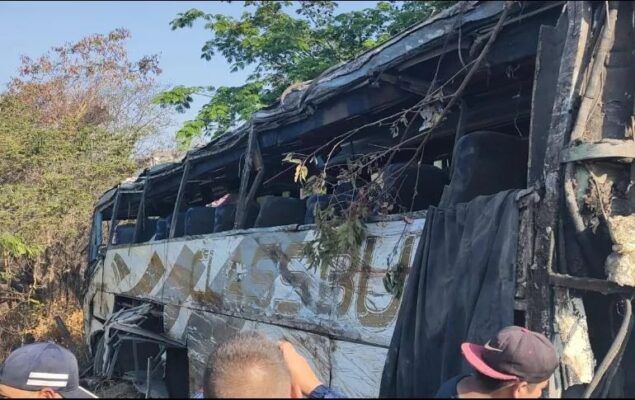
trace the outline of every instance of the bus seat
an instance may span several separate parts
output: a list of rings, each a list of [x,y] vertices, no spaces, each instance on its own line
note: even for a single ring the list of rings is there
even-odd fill
[[[113,245],[130,244],[133,242],[133,238],[135,229],[135,223],[127,223],[129,224],[116,225],[113,240]]]
[[[435,166],[426,164],[417,165],[413,164],[407,167],[405,163],[395,163],[386,166],[382,172],[382,178],[388,203],[396,205],[390,212],[394,213],[423,210],[432,205],[434,206],[438,205],[442,195],[444,187],[449,181],[447,174],[441,169]]]
[[[321,195],[312,195],[307,197],[306,202],[306,210],[304,222],[306,224],[311,224],[315,223],[315,217],[316,205],[318,205],[322,211],[330,205],[334,208],[335,212],[339,213],[343,210],[348,208],[351,202],[356,196],[357,193],[351,182],[343,182],[338,184],[334,187],[333,194]]]
[[[169,237],[171,220],[172,220],[172,214],[170,214],[164,218],[157,220],[157,227],[156,231],[155,240],[160,240],[165,239]],[[185,212],[180,212],[178,216],[178,220],[175,232],[174,237],[180,237],[184,235],[185,217]]]
[[[269,196],[265,196],[262,200],[260,209],[254,227],[269,227],[296,224],[303,224],[306,211],[305,201],[300,199],[289,197]]]
[[[339,202],[350,203],[355,197],[357,193],[355,189],[352,184],[353,183],[347,182],[343,182],[336,185],[333,191],[333,194]]]
[[[185,231],[185,212],[179,212],[178,215],[175,232],[174,235],[175,238],[183,236]]]
[[[161,218],[157,220],[156,225],[156,231],[155,235],[154,240],[162,240],[168,238],[169,232],[169,222],[168,217],[164,218]]]
[[[315,194],[307,197],[306,202],[306,210],[304,220],[304,224],[311,224],[315,223],[316,208],[319,207],[320,210],[323,210],[330,204],[332,197],[331,195],[323,195]]]
[[[442,205],[447,206],[470,201],[480,195],[489,195],[511,189],[521,189],[526,187],[528,147],[528,141],[522,137],[489,131],[478,131],[467,134],[459,139],[455,145],[452,176],[449,184],[443,194]]]
[[[321,210],[326,209],[330,204],[334,209],[336,214],[347,208],[350,204],[353,197],[351,193],[341,193],[338,195],[312,195],[306,198],[306,211],[304,221],[305,224],[311,224],[315,223],[315,218],[317,207]]]
[[[155,217],[147,217],[143,227],[139,234],[137,242],[139,243],[144,242],[150,241],[156,233],[157,227],[157,223],[158,219]]]
[[[209,207],[192,207],[186,211],[185,222],[185,235],[199,235],[211,233],[214,231],[215,208]]]
[[[221,232],[231,230],[234,228],[236,205],[235,203],[230,203],[221,205],[215,208],[214,228],[214,232]],[[247,212],[245,228],[248,229],[254,226],[255,219],[257,218],[259,208],[257,203],[253,202],[247,207]]]

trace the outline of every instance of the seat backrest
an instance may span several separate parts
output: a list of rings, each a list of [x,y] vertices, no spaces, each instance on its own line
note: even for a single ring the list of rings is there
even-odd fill
[[[178,213],[178,219],[177,217],[176,227],[174,235],[175,238],[184,236],[185,230],[185,212],[183,211]],[[171,219],[170,222],[171,224]]]
[[[171,221],[172,221],[172,214],[170,214],[164,218],[157,220],[157,227],[156,231],[155,240],[160,240],[165,239],[169,237]],[[184,235],[185,219],[185,212],[179,212],[178,219],[175,232],[174,237],[180,237]]]
[[[136,241],[140,243],[142,242],[146,242],[152,239],[152,237],[156,234],[157,224],[158,218],[154,217],[147,217]]]
[[[113,245],[129,244],[133,242],[134,233],[135,229],[135,224],[133,223],[126,224],[116,225],[113,240]]]
[[[169,217],[164,217],[166,218],[159,218],[156,223],[156,231],[155,235],[154,240],[162,240],[168,238],[169,232]]]
[[[185,235],[200,235],[214,232],[214,228],[215,208],[209,207],[194,207],[186,210],[185,223]]]
[[[432,205],[436,206],[439,202],[445,185],[449,182],[447,175],[442,169],[432,165],[422,164],[418,166],[414,163],[406,168],[406,163],[394,163],[386,166],[382,172],[382,180],[384,183],[384,190],[389,203],[394,203],[395,206],[391,212],[394,213],[423,210]]]
[[[443,195],[442,204],[446,206],[470,201],[480,195],[488,195],[511,189],[521,189],[526,187],[528,144],[528,140],[519,136],[487,131],[478,131],[467,134],[459,139],[455,145],[452,176],[451,181]]]
[[[297,198],[273,196],[266,196],[262,199],[260,209],[254,225],[256,227],[267,227],[288,225],[295,224],[303,224],[306,212],[305,201]]]
[[[235,203],[230,203],[221,205],[215,208],[214,225],[214,232],[221,232],[231,230],[234,228],[236,205]],[[258,215],[259,208],[257,203],[253,202],[247,206],[247,213],[245,223],[245,229],[252,228]]]
[[[304,222],[306,224],[311,224],[315,223],[316,206],[323,210],[330,206],[334,209],[335,213],[338,214],[349,207],[350,203],[357,197],[357,191],[350,182],[342,182],[335,186],[332,194],[314,195],[308,196],[306,199],[306,208]]]
[[[338,184],[334,188],[333,193],[338,199],[352,201],[350,200],[354,199],[357,193],[356,189],[353,186],[351,182],[343,182]]]
[[[306,210],[304,220],[304,224],[311,224],[315,223],[315,219],[316,209],[324,210],[330,203],[333,195],[321,195],[315,194],[307,197],[306,200]]]

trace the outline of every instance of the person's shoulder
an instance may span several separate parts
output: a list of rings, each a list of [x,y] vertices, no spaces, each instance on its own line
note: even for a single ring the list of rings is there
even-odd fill
[[[463,375],[457,375],[449,379],[442,384],[438,390],[434,397],[437,398],[455,398],[458,396],[457,389],[457,385],[460,380],[469,375],[461,374]]]
[[[308,398],[346,398],[346,396],[336,390],[331,388],[324,385],[319,385],[309,394]]]

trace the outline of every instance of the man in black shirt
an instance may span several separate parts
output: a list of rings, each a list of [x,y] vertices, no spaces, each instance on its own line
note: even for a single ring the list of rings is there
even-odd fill
[[[475,370],[474,375],[461,375],[453,377],[441,386],[435,397],[444,398],[539,398],[548,384],[549,379],[555,370],[559,362],[555,348],[544,335],[516,326],[511,326],[505,328],[483,346],[470,343],[462,343],[461,350],[466,360]]]

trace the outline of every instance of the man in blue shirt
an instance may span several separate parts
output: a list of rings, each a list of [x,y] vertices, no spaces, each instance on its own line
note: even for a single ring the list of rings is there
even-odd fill
[[[445,382],[437,392],[435,398],[539,398],[548,384],[549,379],[555,370],[559,362],[555,348],[544,335],[516,326],[511,326],[503,329],[493,338],[484,345],[479,345],[471,343],[463,343],[461,348],[464,358],[474,369],[476,373],[456,376]]]
[[[344,398],[341,394],[325,386],[317,377],[304,357],[300,355],[290,343],[283,341],[276,344],[257,332],[244,332],[222,344],[210,355],[204,377],[204,393],[197,393],[194,398],[261,398],[265,397],[282,398],[299,398],[305,396],[312,398]]]

